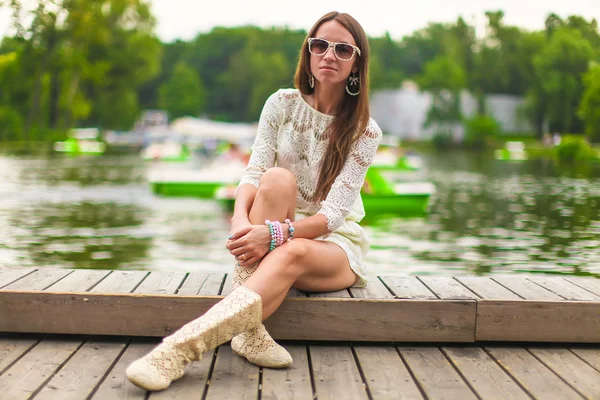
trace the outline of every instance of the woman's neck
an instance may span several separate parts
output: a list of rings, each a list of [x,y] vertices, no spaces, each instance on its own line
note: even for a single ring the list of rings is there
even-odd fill
[[[312,98],[312,106],[319,112],[329,115],[335,115],[339,104],[342,100],[344,95],[343,87],[341,91],[339,86],[324,86],[317,83]]]

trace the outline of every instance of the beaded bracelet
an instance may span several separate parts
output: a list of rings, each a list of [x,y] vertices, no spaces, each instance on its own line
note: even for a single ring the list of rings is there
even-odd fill
[[[272,224],[273,224],[275,229],[276,243],[276,247],[280,246],[284,242],[284,238],[283,231],[281,224],[279,221],[273,221]]]
[[[293,226],[291,221],[289,220],[291,219],[285,219],[284,223],[288,224],[289,225],[288,232],[289,236],[287,240],[288,242],[292,240],[293,238],[294,233],[295,229]]]
[[[269,227],[270,235],[271,235],[271,239],[270,243],[269,252],[273,251],[275,249],[277,241],[276,238],[275,234],[275,230],[272,222],[268,220],[265,220],[265,224]]]

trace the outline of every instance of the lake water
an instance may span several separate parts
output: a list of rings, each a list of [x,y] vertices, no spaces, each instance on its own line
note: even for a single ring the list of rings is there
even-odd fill
[[[559,171],[549,159],[515,163],[496,161],[489,156],[453,152],[424,154],[428,171],[425,175],[438,187],[429,215],[423,218],[389,218],[364,226],[373,242],[368,258],[371,274],[390,275],[432,274],[439,275],[474,275],[542,272],[600,276],[600,165],[592,166],[583,177]],[[224,247],[229,229],[229,216],[217,203],[197,199],[157,197],[151,193],[146,177],[148,170],[157,166],[142,162],[137,154],[73,158],[56,156],[16,155],[0,150],[0,266],[163,270],[168,271],[185,271],[230,272],[233,259]]]

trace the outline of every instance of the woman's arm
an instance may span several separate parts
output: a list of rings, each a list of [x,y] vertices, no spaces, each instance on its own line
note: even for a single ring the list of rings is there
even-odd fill
[[[251,184],[257,189],[262,176],[267,170],[275,165],[276,154],[277,150],[277,135],[284,118],[283,111],[280,106],[280,93],[276,92],[269,97],[265,103],[260,116],[256,137],[253,145],[250,159],[244,174],[241,179],[238,188],[238,196],[240,187],[246,184]],[[236,204],[238,199],[236,194]]]
[[[252,147],[252,153],[244,174],[240,181],[236,195],[233,215],[231,221],[231,232],[237,232],[242,227],[250,224],[248,217],[255,198],[261,177],[267,169],[274,166],[277,148],[277,136],[279,128],[283,119],[282,111],[279,105],[280,95],[277,91],[269,97],[265,103],[259,121],[256,138]]]
[[[340,174],[334,182],[326,198],[321,204],[321,208],[318,213],[313,216],[292,223],[294,227],[294,238],[307,238],[311,239],[327,235],[339,228],[351,210],[354,203],[359,195],[362,188],[367,170],[372,163],[382,136],[382,132],[374,122],[370,122],[364,133],[354,145]],[[287,241],[289,225],[283,223],[284,237]]]
[[[329,192],[325,200],[321,202],[321,208],[316,215],[320,215],[325,218],[327,227],[327,235],[340,227],[352,209],[352,207],[360,193],[368,169],[372,163],[382,137],[382,132],[375,122],[371,120],[364,132],[352,147],[342,170],[333,183]]]
[[[233,215],[231,219],[231,228],[232,232],[237,231],[242,226],[249,224],[249,220],[248,216],[256,194],[258,189],[252,184],[241,184],[238,188],[234,208]]]

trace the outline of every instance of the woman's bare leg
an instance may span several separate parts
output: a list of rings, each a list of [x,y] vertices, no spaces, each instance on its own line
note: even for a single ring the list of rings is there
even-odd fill
[[[283,222],[287,218],[293,221],[295,213],[297,187],[294,175],[289,171],[283,168],[275,167],[267,170],[262,176],[257,193],[249,214],[249,219],[252,224],[264,224],[265,219],[275,220]]]
[[[268,254],[260,263],[259,267],[243,285],[258,293],[263,298],[263,320],[271,315],[279,306],[292,286],[304,291],[333,291],[349,287],[355,282],[356,276],[350,267],[346,253],[336,243],[299,238],[283,244]],[[286,217],[294,221],[297,189],[295,176],[287,169],[275,167],[268,170],[262,176],[255,199],[249,214],[249,219],[252,224],[263,224],[266,219],[283,221]]]
[[[263,307],[263,320],[269,317],[281,304],[292,286],[301,290],[308,291],[322,292],[340,290],[351,286],[356,280],[356,274],[351,270],[346,253],[335,243],[324,241],[298,238],[284,244],[275,249],[264,258],[256,271],[243,285],[261,295]]]

